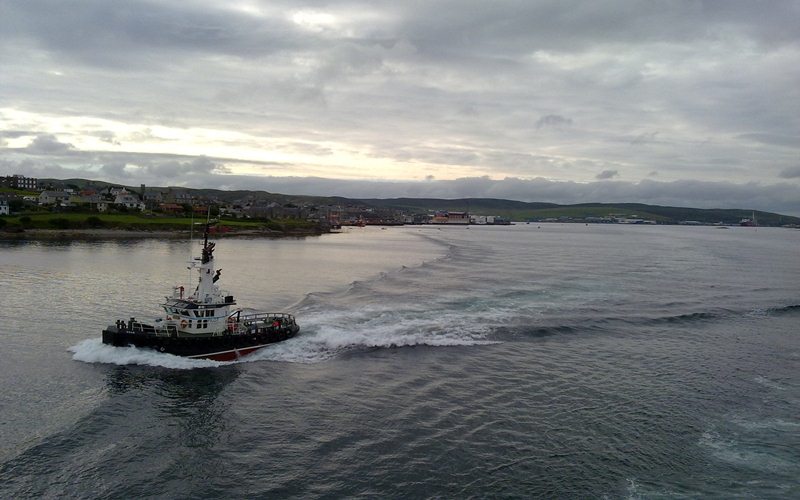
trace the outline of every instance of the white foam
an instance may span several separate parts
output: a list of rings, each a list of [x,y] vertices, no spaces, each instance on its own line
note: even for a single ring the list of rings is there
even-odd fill
[[[768,447],[758,448],[751,442],[741,442],[733,437],[724,437],[718,432],[712,428],[703,432],[697,444],[709,449],[716,458],[728,463],[756,470],[767,471],[784,470],[793,467],[792,463],[784,458],[775,454],[775,450]]]
[[[797,429],[800,429],[800,421],[790,421],[779,418],[770,418],[761,420],[753,419],[752,420],[740,415],[732,416],[730,421],[748,431],[767,430],[779,432],[796,432]]]
[[[373,307],[364,309],[356,313],[352,311],[318,314],[310,313],[304,316],[301,334],[293,339],[270,346],[247,357],[241,361],[267,360],[306,363],[313,363],[328,360],[350,349],[425,346],[445,347],[450,346],[475,346],[498,343],[485,339],[486,326],[469,322],[461,315],[457,317],[439,317],[438,321],[405,312],[379,310]]]
[[[85,340],[69,348],[73,355],[74,360],[90,363],[100,363],[120,365],[139,365],[154,366],[175,369],[191,369],[221,366],[228,363],[219,362],[210,360],[192,359],[159,352],[149,349],[139,349],[131,346],[127,347],[116,347],[103,344],[101,338],[94,338]]]
[[[631,500],[640,500],[644,498],[640,490],[640,488],[637,482],[634,478],[628,478],[627,481],[628,485],[627,486],[627,492],[626,499]]]
[[[755,382],[763,386],[776,390],[784,390],[787,388],[782,385],[765,377],[759,375],[754,378]]]

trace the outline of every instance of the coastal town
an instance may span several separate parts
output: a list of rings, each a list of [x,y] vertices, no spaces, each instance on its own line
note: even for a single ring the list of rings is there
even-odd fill
[[[239,199],[224,199],[217,195],[179,188],[151,188],[142,184],[137,188],[99,183],[82,187],[65,181],[43,180],[16,174],[0,178],[0,186],[6,190],[0,194],[0,215],[88,213],[105,214],[134,214],[152,217],[205,217],[209,215],[223,219],[238,220],[263,220],[302,221],[310,226],[316,226],[323,232],[343,226],[426,224],[455,224],[508,225],[510,221],[500,216],[484,215],[472,216],[465,211],[434,211],[427,213],[411,213],[401,210],[372,207],[362,203],[329,204],[272,200],[267,196],[259,196],[251,193]]]
[[[122,186],[99,181],[42,179],[15,174],[0,177],[0,230],[6,232],[22,232],[27,229],[157,229],[173,230],[186,226],[191,220],[213,217],[238,230],[263,231],[292,234],[318,234],[337,230],[343,226],[396,226],[412,224],[459,225],[511,225],[512,221],[526,223],[567,223],[649,225],[662,224],[733,226],[781,225],[796,228],[798,218],[754,211],[689,209],[625,204],[612,206],[599,204],[570,205],[538,204],[533,208],[511,210],[507,204],[521,204],[507,200],[356,200],[334,197],[293,196],[257,191],[231,191],[177,187]]]

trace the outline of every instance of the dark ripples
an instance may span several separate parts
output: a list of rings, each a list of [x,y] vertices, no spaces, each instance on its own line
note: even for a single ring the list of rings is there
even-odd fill
[[[404,233],[409,243],[435,241],[447,254],[402,266],[309,294],[294,306],[304,333],[248,362],[214,368],[179,370],[159,367],[72,363],[92,372],[102,391],[78,418],[20,448],[0,463],[0,497],[312,498],[327,497],[431,498],[496,497],[519,498],[788,498],[800,496],[800,402],[797,263],[795,234],[759,230],[759,241],[741,230],[700,232],[694,228],[594,228],[549,226],[540,231],[517,227]]]

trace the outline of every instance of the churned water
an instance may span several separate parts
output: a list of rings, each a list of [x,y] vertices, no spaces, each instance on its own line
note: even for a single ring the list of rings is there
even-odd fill
[[[158,240],[1,244],[0,370],[0,497],[308,498],[325,497],[414,498],[512,497],[525,498],[798,498],[800,487],[800,231],[767,228],[645,227],[524,224],[507,227],[421,227],[352,229],[349,233],[297,240],[223,239],[218,244],[217,265],[223,269],[221,284],[235,294],[240,305],[293,312],[301,326],[301,335],[232,364],[190,360],[133,348],[113,348],[100,344],[100,330],[116,318],[156,316],[159,301],[172,285],[186,280],[190,243]]]

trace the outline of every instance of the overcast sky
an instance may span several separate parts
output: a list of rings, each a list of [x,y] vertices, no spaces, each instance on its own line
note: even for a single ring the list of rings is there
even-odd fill
[[[706,207],[762,209],[800,215],[800,2],[775,0],[511,1],[344,1],[236,0],[128,1],[0,0],[0,173],[46,177],[82,177],[129,184],[261,189],[282,193],[368,197],[423,196],[454,197],[479,196],[565,203],[624,201]]]

